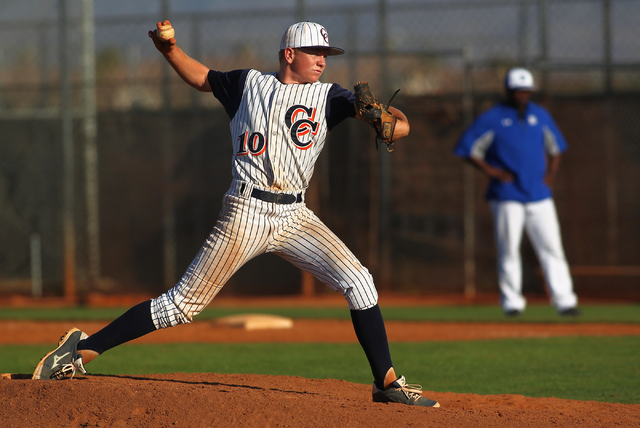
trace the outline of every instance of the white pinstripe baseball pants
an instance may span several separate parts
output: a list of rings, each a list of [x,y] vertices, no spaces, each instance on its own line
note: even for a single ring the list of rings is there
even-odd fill
[[[250,196],[254,186],[234,180],[223,200],[223,204],[217,224],[197,255],[177,285],[151,302],[152,318],[156,328],[165,328],[189,322],[207,306],[233,274],[252,258],[270,252],[279,255],[296,266],[312,274],[322,282],[344,295],[350,309],[361,310],[376,306],[378,298],[372,276],[345,245],[303,202],[286,205],[265,202]]]
[[[573,285],[562,244],[559,224],[553,199],[549,198],[544,200],[531,203],[523,203],[512,201],[490,201],[493,214],[495,238],[498,252],[498,278],[502,301],[503,311],[516,310],[523,311],[526,306],[526,301],[522,294],[522,272],[520,248],[523,230],[525,230],[538,258],[551,294],[551,301],[558,311],[575,307],[577,303],[577,297],[573,290]]]

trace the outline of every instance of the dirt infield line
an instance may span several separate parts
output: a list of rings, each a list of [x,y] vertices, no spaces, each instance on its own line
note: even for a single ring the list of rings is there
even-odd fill
[[[389,340],[393,342],[411,342],[464,340],[574,336],[640,336],[640,324],[564,323],[560,324],[544,323],[460,323],[438,322],[409,322],[387,321],[386,326]],[[164,330],[160,330],[136,340],[131,343],[174,343],[207,342],[215,343],[274,342],[290,343],[303,342],[353,343],[357,341],[350,320],[315,320],[295,319],[292,328],[247,331],[241,328],[216,325],[212,322],[200,321]],[[0,344],[47,344],[56,343],[61,334],[74,325],[90,335],[107,324],[104,322],[65,322],[1,321],[0,326]]]

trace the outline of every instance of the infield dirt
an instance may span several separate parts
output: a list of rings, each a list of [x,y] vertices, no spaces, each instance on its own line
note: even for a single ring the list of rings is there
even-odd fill
[[[441,408],[415,408],[401,405],[373,403],[370,398],[370,386],[330,379],[316,380],[297,377],[217,374],[207,373],[175,373],[135,376],[78,376],[72,380],[60,381],[0,380],[3,404],[0,408],[2,426],[11,428],[50,427],[347,427],[614,427],[640,426],[640,405],[613,404],[545,398],[532,398],[516,395],[483,396],[472,394],[439,393],[425,392],[427,396],[438,399]]]
[[[31,381],[25,373],[6,376],[0,380],[0,426],[15,428],[58,427],[283,427],[444,427],[640,427],[640,404],[616,404],[548,398],[533,398],[516,395],[483,395],[425,391],[424,395],[440,402],[441,408],[432,409],[371,402],[371,386],[330,379],[317,380],[298,377],[207,373],[175,373],[131,376],[85,375],[62,381]],[[514,337],[538,337],[588,335],[639,335],[640,326],[613,324],[570,324],[410,323],[386,322],[390,341],[463,340]],[[292,329],[251,331],[199,322],[153,333],[134,342],[142,343],[175,342],[242,342],[261,341],[356,342],[350,321],[296,320]],[[0,343],[55,343],[58,337],[71,325],[67,322],[28,322],[12,321],[0,323]],[[81,322],[73,324],[89,333],[97,332],[105,323]]]

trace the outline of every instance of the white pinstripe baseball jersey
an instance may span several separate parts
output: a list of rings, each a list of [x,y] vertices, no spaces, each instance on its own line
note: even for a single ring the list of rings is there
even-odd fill
[[[325,284],[344,295],[351,309],[361,310],[376,306],[378,296],[371,275],[346,246],[300,199],[294,198],[287,204],[272,203],[254,196],[254,190],[303,195],[313,174],[315,163],[324,145],[327,132],[346,118],[355,116],[352,93],[336,84],[313,83],[309,84],[282,84],[273,73],[266,74],[254,70],[239,70],[225,73],[210,70],[208,78],[214,95],[220,100],[229,116],[234,150],[232,167],[233,181],[223,200],[223,207],[215,228],[178,284],[151,303],[152,318],[157,329],[190,322],[215,296],[234,273],[248,261],[257,256],[269,252],[279,255],[301,269],[309,272]]]
[[[228,73],[209,72],[209,81],[214,94],[224,106],[231,120],[231,130],[234,148],[232,172],[233,178],[250,183],[261,188],[294,193],[306,189],[313,174],[315,163],[324,145],[328,130],[346,118],[354,116],[353,94],[336,84],[319,83],[303,84],[283,84],[277,78],[275,73],[262,73],[255,70],[242,70]]]

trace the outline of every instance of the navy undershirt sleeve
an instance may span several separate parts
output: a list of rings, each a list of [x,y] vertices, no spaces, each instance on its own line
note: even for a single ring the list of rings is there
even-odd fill
[[[228,72],[223,72],[210,70],[208,74],[208,80],[214,96],[219,100],[224,107],[229,119],[234,117],[239,107],[242,98],[243,90],[249,69],[243,70],[236,70]]]
[[[354,94],[337,84],[333,84],[332,88],[329,91],[327,98],[326,116],[328,129],[330,131],[337,125],[347,118],[355,116],[354,99]]]

